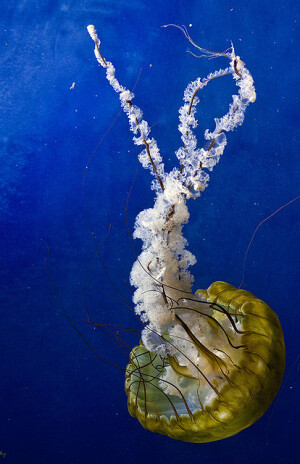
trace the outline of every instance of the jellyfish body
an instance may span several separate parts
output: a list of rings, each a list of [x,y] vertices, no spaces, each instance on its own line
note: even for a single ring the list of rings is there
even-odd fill
[[[181,364],[184,357],[194,369],[179,364],[176,356],[163,357],[149,351],[142,343],[132,350],[129,363],[126,370],[125,390],[128,397],[128,408],[131,415],[137,418],[146,429],[180,440],[199,443],[223,439],[231,436],[251,425],[265,413],[275,397],[281,384],[285,366],[285,348],[282,330],[278,317],[268,305],[247,291],[240,290],[224,282],[215,282],[205,291],[200,291],[210,305],[199,302],[199,311],[194,319],[194,326],[186,330],[185,346],[192,344],[198,352],[198,359],[206,356],[207,362],[197,369],[197,354],[193,361],[188,349],[181,345],[178,349],[182,355]],[[208,332],[204,338],[202,324]],[[172,339],[171,344],[177,345],[177,341]],[[184,311],[189,314],[188,306]]]
[[[95,55],[99,64],[106,69],[107,80],[119,95],[122,108],[127,115],[135,144],[145,147],[138,156],[142,166],[150,171],[154,177],[152,187],[155,192],[154,206],[141,212],[136,218],[134,236],[143,242],[142,251],[133,266],[130,276],[130,283],[135,289],[133,299],[135,312],[144,324],[140,345],[133,348],[127,368],[125,385],[129,412],[147,429],[176,439],[193,442],[205,442],[222,439],[235,434],[255,422],[266,410],[274,399],[282,380],[285,363],[285,351],[282,330],[277,316],[268,305],[250,293],[233,287],[223,282],[216,282],[205,291],[192,292],[192,286],[194,279],[189,269],[197,260],[187,248],[187,242],[183,235],[183,227],[189,220],[187,200],[198,197],[208,184],[210,172],[218,162],[227,144],[226,134],[243,123],[246,108],[257,99],[252,76],[232,47],[229,53],[211,52],[195,45],[185,28],[179,27],[193,46],[207,56],[229,59],[229,66],[209,74],[205,79],[198,78],[189,84],[184,92],[183,105],[179,110],[179,128],[183,145],[175,153],[181,165],[166,173],[156,140],[150,136],[151,128],[143,118],[142,110],[132,103],[134,94],[121,85],[115,75],[115,67],[100,53],[100,42],[94,27],[90,24],[88,31],[95,44]],[[203,132],[206,143],[199,149],[194,131],[197,127],[196,108],[199,102],[199,92],[212,80],[231,75],[238,88],[226,115],[215,119],[215,130]]]

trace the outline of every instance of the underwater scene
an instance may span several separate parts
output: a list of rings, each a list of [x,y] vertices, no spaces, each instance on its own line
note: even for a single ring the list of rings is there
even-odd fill
[[[1,247],[0,336],[0,461],[14,464],[179,463],[198,460],[226,463],[296,464],[299,460],[300,327],[298,310],[300,266],[299,136],[299,46],[297,1],[247,1],[111,0],[5,0],[0,3],[1,39],[1,108],[0,241]]]

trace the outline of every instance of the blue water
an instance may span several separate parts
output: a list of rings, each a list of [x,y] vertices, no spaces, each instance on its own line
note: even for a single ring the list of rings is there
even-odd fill
[[[119,297],[98,260],[82,197],[82,178],[87,161],[119,111],[119,100],[107,83],[93,55],[93,44],[86,31],[87,24],[95,24],[101,38],[104,56],[115,64],[120,82],[132,89],[141,68],[135,99],[150,124],[168,166],[176,164],[174,152],[180,144],[177,122],[184,89],[191,80],[227,65],[221,60],[196,59],[186,52],[188,44],[179,30],[160,28],[165,23],[186,24],[195,41],[206,48],[221,51],[233,44],[255,79],[258,100],[248,109],[243,126],[228,135],[228,145],[221,161],[212,174],[209,187],[200,198],[190,203],[191,219],[185,230],[190,249],[199,259],[193,270],[196,281],[195,289],[207,287],[213,281],[224,280],[239,285],[245,251],[255,227],[275,210],[299,194],[299,127],[297,85],[299,58],[296,39],[297,2],[289,0],[246,1],[112,0],[3,0],[0,5],[2,66],[0,72],[2,124],[0,130],[1,161],[0,184],[1,249],[0,360],[0,450],[6,453],[5,462],[15,464],[134,463],[151,464],[193,462],[295,464],[300,454],[297,405],[299,401],[299,221],[300,201],[294,202],[262,225],[255,237],[246,261],[244,287],[270,304],[280,317],[285,335],[287,354],[286,376],[277,401],[256,424],[234,437],[220,442],[200,445],[182,443],[146,431],[127,412],[123,371],[110,367],[97,358],[69,324],[65,310],[99,356],[124,368],[128,358],[100,331],[88,325],[84,307],[88,309],[94,321],[141,328],[135,318]],[[122,113],[91,159],[85,178],[85,198],[92,225],[110,279],[127,300],[132,300],[127,276],[135,259],[126,230],[125,215],[126,198],[136,172],[138,148],[132,144],[125,117]],[[223,114],[231,98],[233,87],[224,77],[203,91],[199,108],[199,142],[206,127],[213,128],[213,118]],[[153,204],[149,174],[140,168],[129,200],[128,217],[130,232],[137,212]],[[130,345],[138,342],[138,336],[130,332],[125,338]]]

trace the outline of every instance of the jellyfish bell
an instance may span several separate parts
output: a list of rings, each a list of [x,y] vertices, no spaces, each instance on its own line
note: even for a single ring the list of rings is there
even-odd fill
[[[264,414],[277,394],[283,377],[285,365],[285,346],[280,322],[274,311],[265,303],[249,292],[238,289],[224,282],[215,282],[206,290],[199,290],[195,296],[178,302],[173,310],[181,316],[175,316],[174,323],[160,337],[159,342],[149,331],[143,334],[141,344],[133,348],[126,371],[125,389],[128,397],[128,407],[130,414],[138,419],[142,426],[149,430],[163,434],[175,439],[198,443],[214,441],[226,438],[235,434],[252,424]]]
[[[176,153],[180,166],[167,173],[155,139],[150,136],[150,128],[139,107],[132,103],[134,94],[121,85],[116,77],[114,66],[104,58],[100,50],[100,42],[94,26],[89,25],[88,31],[95,44],[95,55],[99,64],[106,69],[107,80],[119,95],[122,108],[127,115],[135,144],[144,146],[138,161],[155,176],[152,187],[155,192],[154,206],[139,213],[135,223],[134,237],[143,240],[142,251],[133,266],[130,276],[130,283],[135,289],[133,297],[135,315],[140,317],[143,327],[140,344],[131,350],[129,362],[125,370],[125,390],[127,395],[129,412],[147,429],[180,440],[199,443],[223,439],[231,436],[249,426],[264,414],[278,392],[285,368],[285,351],[283,335],[279,319],[269,306],[251,293],[234,287],[224,282],[215,282],[206,290],[191,291],[194,279],[189,269],[197,260],[187,248],[187,242],[183,235],[183,227],[189,220],[187,201],[191,198],[197,198],[208,185],[209,173],[218,162],[227,144],[226,133],[243,124],[246,108],[257,99],[252,76],[233,48],[227,53],[212,52],[195,45],[185,28],[179,27],[189,41],[205,55],[211,57],[222,57],[229,60],[229,67],[209,74],[205,79],[198,78],[189,84],[184,93],[184,103],[179,112],[179,129],[183,143]],[[215,120],[215,130],[203,133],[207,143],[199,149],[194,131],[197,126],[196,113],[200,91],[213,80],[228,75],[234,79],[238,91],[224,116]]]

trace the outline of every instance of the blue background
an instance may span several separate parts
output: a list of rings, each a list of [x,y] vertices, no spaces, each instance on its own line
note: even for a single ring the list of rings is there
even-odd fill
[[[124,368],[128,357],[98,330],[87,325],[84,307],[88,308],[95,322],[118,324],[140,329],[139,323],[115,292],[95,254],[95,249],[82,200],[82,177],[87,160],[119,111],[118,97],[109,86],[93,55],[93,44],[85,29],[88,24],[95,24],[101,38],[103,55],[114,63],[121,83],[132,89],[142,66],[142,71],[135,92],[135,103],[142,108],[157,140],[168,167],[177,162],[174,153],[181,143],[177,129],[178,113],[184,89],[191,80],[227,65],[223,60],[195,59],[185,51],[190,46],[178,30],[160,28],[164,23],[192,24],[189,31],[195,41],[205,48],[221,51],[229,47],[231,40],[255,79],[257,102],[249,107],[243,127],[228,135],[228,144],[222,159],[212,174],[209,187],[199,200],[190,202],[191,219],[184,232],[198,261],[193,270],[197,288],[204,288],[217,279],[239,285],[246,247],[257,224],[278,208],[299,194],[299,129],[297,83],[299,60],[296,39],[297,2],[288,0],[267,1],[173,0],[72,0],[1,0],[1,60],[0,82],[2,123],[0,130],[1,163],[0,182],[1,251],[0,340],[0,450],[7,453],[6,463],[137,463],[150,464],[208,461],[212,463],[296,463],[299,455],[299,426],[297,408],[299,400],[299,201],[294,202],[262,225],[255,237],[246,261],[244,287],[270,304],[280,317],[286,338],[287,368],[283,385],[275,404],[256,424],[234,437],[217,443],[198,445],[182,443],[145,431],[127,412],[123,372],[102,363],[69,325],[62,311],[62,306],[100,356]],[[136,170],[138,148],[133,146],[125,117],[122,113],[90,161],[85,180],[86,204],[105,265],[113,282],[130,303],[131,297],[128,276],[135,257],[126,232],[125,215],[126,198]],[[234,90],[229,78],[214,81],[200,96],[198,138],[200,147],[204,128],[213,129],[213,118],[225,113]],[[149,174],[140,168],[129,200],[128,219],[131,232],[137,212],[153,204]],[[47,276],[44,259],[49,263],[47,245],[49,249],[54,292]],[[130,333],[124,337],[131,346],[138,341],[139,336]]]

